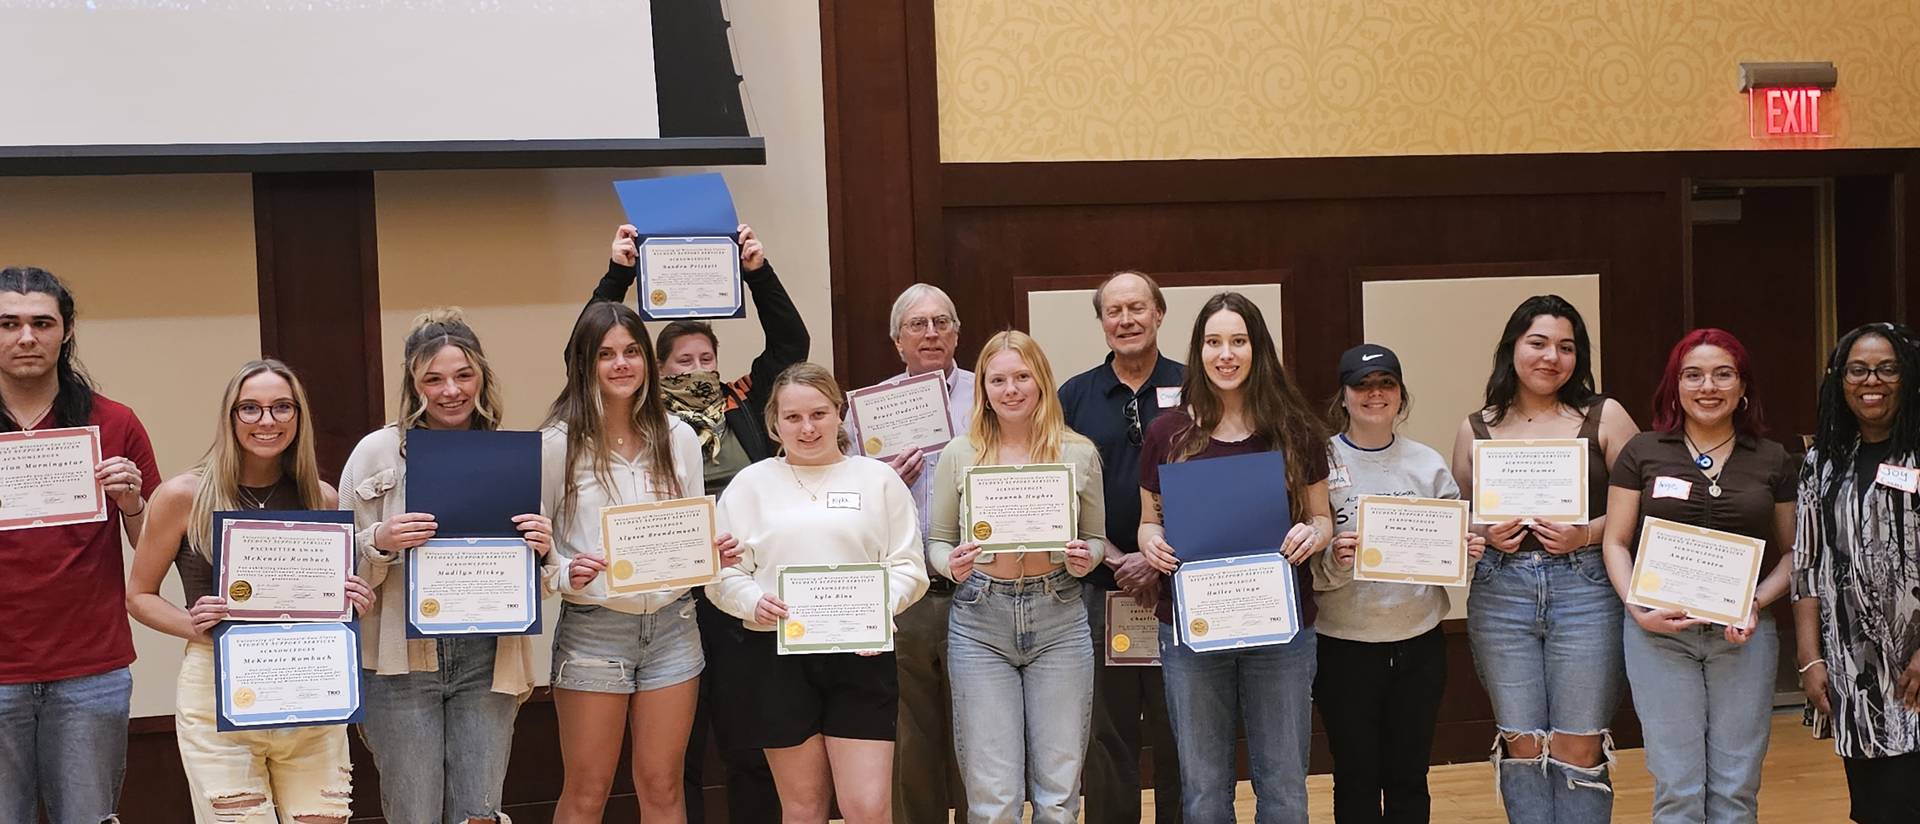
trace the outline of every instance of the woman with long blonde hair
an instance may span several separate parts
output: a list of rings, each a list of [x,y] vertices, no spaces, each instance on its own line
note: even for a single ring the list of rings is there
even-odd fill
[[[345,726],[317,726],[229,732],[217,732],[211,630],[227,616],[228,604],[215,590],[216,572],[212,565],[212,516],[215,511],[332,509],[338,500],[334,488],[319,480],[306,397],[297,376],[280,361],[270,359],[248,362],[228,383],[221,402],[221,420],[211,447],[196,467],[161,484],[149,502],[152,507],[135,554],[126,604],[131,615],[145,626],[187,640],[177,691],[176,734],[198,821],[257,820],[297,820],[306,824],[345,824],[349,814],[351,768]],[[178,570],[188,607],[175,606],[158,593],[170,565]],[[363,613],[373,602],[372,588],[358,576],[348,577],[347,595]]]
[[[1050,364],[1037,343],[1025,333],[1009,329],[990,338],[978,356],[970,431],[945,446],[931,488],[928,555],[935,570],[958,583],[950,616],[948,650],[956,751],[967,796],[966,820],[978,824],[1020,821],[1022,800],[1031,800],[1035,824],[1062,824],[1078,820],[1080,775],[1089,733],[1094,660],[1080,581],[1104,554],[1104,502],[1100,459],[1093,442],[1066,427]],[[968,470],[976,466],[1064,463],[1073,467],[1078,506],[1076,536],[1061,553],[982,553],[978,541],[962,538],[962,503]]]

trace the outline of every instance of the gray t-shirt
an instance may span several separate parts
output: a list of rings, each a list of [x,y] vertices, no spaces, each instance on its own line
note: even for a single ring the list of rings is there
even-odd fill
[[[1313,563],[1315,598],[1319,610],[1314,629],[1321,634],[1352,641],[1389,642],[1414,638],[1434,628],[1450,609],[1447,589],[1435,586],[1353,581],[1353,567],[1337,564],[1330,549],[1315,556]],[[1330,474],[1328,484],[1335,534],[1355,530],[1356,500],[1363,495],[1456,499],[1462,497],[1445,461],[1434,449],[1413,440],[1398,436],[1384,449],[1366,450],[1353,446],[1340,435],[1333,436],[1329,448]]]

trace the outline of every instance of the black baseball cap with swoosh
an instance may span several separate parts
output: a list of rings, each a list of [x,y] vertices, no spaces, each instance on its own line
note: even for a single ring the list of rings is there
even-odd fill
[[[1402,379],[1401,366],[1396,354],[1386,347],[1374,344],[1362,344],[1345,351],[1339,359],[1339,380],[1346,386],[1358,386],[1369,376],[1380,373],[1388,374],[1397,379]]]

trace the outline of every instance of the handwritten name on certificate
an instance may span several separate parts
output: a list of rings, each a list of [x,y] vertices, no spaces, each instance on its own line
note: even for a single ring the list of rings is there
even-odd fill
[[[1466,501],[1368,495],[1359,497],[1357,507],[1358,548],[1354,561],[1354,579],[1360,581],[1450,586],[1466,585],[1470,572],[1466,534],[1470,516]]]
[[[355,537],[352,523],[293,522],[234,519],[220,521],[218,593],[228,601],[230,619],[242,621],[274,621],[303,620],[346,621],[353,616],[344,585],[355,564]]]
[[[504,635],[533,633],[540,613],[534,555],[521,537],[502,538],[434,538],[407,553],[409,629],[423,636],[474,634]]]
[[[778,568],[778,596],[787,606],[788,614],[776,628],[777,651],[780,655],[893,650],[893,633],[890,587],[887,566],[879,563],[854,563],[833,565],[789,565]]]
[[[1129,594],[1116,591],[1109,591],[1105,593],[1105,663],[1110,666],[1160,666],[1158,635],[1159,623],[1152,610],[1140,607]]]
[[[1750,612],[1766,542],[1761,539],[1650,517],[1643,519],[1627,600],[1631,604],[1653,608],[1678,609],[1693,617],[1727,625],[1744,623]]]
[[[1196,652],[1284,644],[1296,637],[1300,626],[1294,569],[1279,552],[1182,563],[1174,574],[1175,622],[1180,642]]]
[[[638,282],[641,307],[650,319],[728,318],[736,316],[742,308],[742,280],[738,246],[730,237],[654,237],[643,241],[639,249]]]
[[[1531,440],[1474,440],[1472,465],[1473,511],[1475,523],[1497,523],[1515,518],[1547,520],[1570,523],[1588,522],[1588,441],[1584,438]]]
[[[722,565],[714,541],[715,507],[711,496],[605,507],[601,509],[601,534],[609,594],[627,594],[664,591],[708,584],[717,578]]]
[[[321,623],[233,625],[219,632],[216,642],[217,729],[225,730],[349,723],[357,717],[361,702],[357,636],[350,624]]]
[[[862,455],[885,460],[914,449],[935,450],[943,448],[954,436],[948,412],[947,388],[944,374],[937,371],[852,391],[848,395],[854,422],[856,441]]]
[[[107,499],[93,472],[101,460],[99,428],[90,426],[0,433],[0,530],[104,521],[107,516]],[[148,486],[156,486],[158,479],[151,479]]]
[[[1020,552],[1061,550],[1077,536],[1077,489],[1074,468],[1068,464],[974,466],[966,471],[964,495],[967,517],[962,532],[980,545],[982,552]]]

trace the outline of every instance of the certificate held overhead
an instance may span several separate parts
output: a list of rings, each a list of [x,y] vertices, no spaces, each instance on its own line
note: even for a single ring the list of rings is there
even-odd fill
[[[616,181],[613,185],[629,222],[639,233],[636,267],[637,311],[647,321],[740,318],[746,316],[738,237],[739,219],[723,176],[714,173]]]

